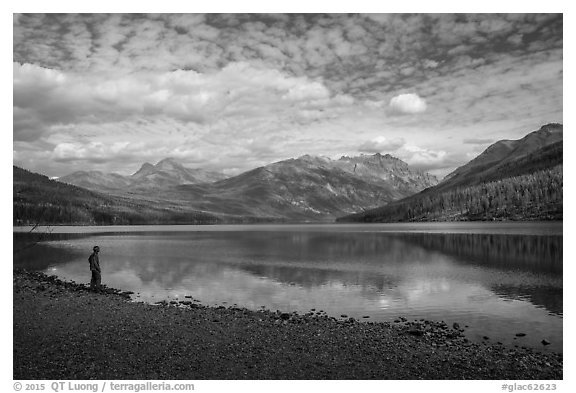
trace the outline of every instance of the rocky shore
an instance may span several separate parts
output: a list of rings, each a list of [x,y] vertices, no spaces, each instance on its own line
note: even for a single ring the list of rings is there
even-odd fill
[[[315,309],[305,314],[275,312],[266,310],[254,311],[233,307],[205,307],[193,299],[154,305],[130,301],[130,293],[107,288],[95,294],[84,285],[60,280],[54,276],[20,270],[13,274],[13,379],[20,379],[253,379],[493,379],[538,380],[563,378],[563,354],[547,354],[523,348],[509,348],[496,344],[468,342],[458,327],[432,321],[408,321],[401,317],[394,323],[361,322],[353,319],[336,320]]]

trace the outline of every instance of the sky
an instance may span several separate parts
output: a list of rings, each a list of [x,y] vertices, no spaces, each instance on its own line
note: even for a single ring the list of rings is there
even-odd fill
[[[216,170],[232,175],[270,163],[307,154],[336,158],[363,154],[388,153],[416,168],[442,177],[469,161],[498,139],[518,139],[550,122],[563,123],[563,14],[370,14],[81,14],[15,14],[13,18],[13,164],[56,178],[78,170],[97,170],[130,175],[145,162],[155,163],[170,156],[190,167]]]

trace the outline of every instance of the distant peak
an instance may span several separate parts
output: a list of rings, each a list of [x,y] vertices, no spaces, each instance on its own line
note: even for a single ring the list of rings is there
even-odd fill
[[[368,154],[361,154],[358,156],[354,156],[350,157],[345,155],[341,156],[339,160],[344,161],[359,161],[370,162],[393,161],[402,161],[399,159],[389,154],[382,154],[378,152],[372,155]]]
[[[156,165],[156,166],[169,163],[172,164],[180,164],[175,158],[171,157],[167,157],[159,161]]]
[[[299,157],[300,160],[309,161],[330,161],[330,158],[323,156],[315,156],[308,154],[306,154]]]
[[[154,169],[154,166],[151,164],[147,162],[145,162],[140,168],[138,171],[131,175],[134,176],[138,176],[149,172]]]
[[[371,159],[386,160],[390,160],[399,161],[399,159],[387,153],[383,155],[380,153],[378,152],[372,155],[361,155],[361,158],[364,158],[369,160]]]
[[[159,170],[166,169],[164,170],[175,169],[184,169],[184,167],[180,162],[175,159],[171,157],[168,157],[158,162],[155,166],[156,169],[161,169]]]

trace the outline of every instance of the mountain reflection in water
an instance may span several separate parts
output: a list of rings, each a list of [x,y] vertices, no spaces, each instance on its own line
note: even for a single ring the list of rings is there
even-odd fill
[[[42,270],[79,282],[89,281],[87,258],[93,245],[100,244],[104,284],[138,292],[141,300],[152,301],[190,295],[206,304],[237,304],[243,307],[305,312],[311,308],[322,309],[337,317],[342,313],[357,317],[370,314],[372,320],[389,320],[401,315],[420,318],[451,320],[484,326],[493,335],[498,336],[499,330],[531,326],[539,334],[553,334],[556,344],[562,341],[562,236],[473,233],[352,232],[337,231],[261,231],[162,232],[78,234],[57,234],[14,256],[14,265]]]

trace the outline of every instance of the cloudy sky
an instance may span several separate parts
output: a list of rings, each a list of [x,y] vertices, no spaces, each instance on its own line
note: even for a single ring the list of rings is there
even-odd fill
[[[77,170],[90,169],[127,174],[135,172],[144,161],[154,163],[166,157],[175,157],[188,166],[219,170],[234,174],[279,160],[310,154],[337,158],[343,155],[390,153],[415,167],[442,176],[473,158],[495,140],[519,138],[549,122],[563,122],[563,16],[556,14],[365,14],[349,15],[243,14],[65,15],[15,14],[13,24],[13,164],[51,176],[61,176]]]

